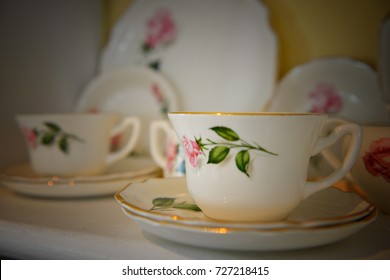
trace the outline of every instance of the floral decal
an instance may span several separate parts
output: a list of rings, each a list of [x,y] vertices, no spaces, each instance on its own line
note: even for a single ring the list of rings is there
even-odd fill
[[[166,115],[168,113],[169,109],[168,101],[165,99],[162,91],[158,84],[154,83],[151,86],[151,91],[153,95],[153,96],[160,106],[160,112],[164,115]]]
[[[34,149],[37,147],[38,143],[38,133],[35,129],[31,129],[26,127],[23,127],[23,132],[25,136],[27,142],[30,147]]]
[[[189,139],[185,136],[183,136],[182,141],[182,146],[186,156],[188,159],[190,164],[194,167],[195,167],[199,164],[198,163],[197,159],[198,155],[202,154],[202,151],[198,143],[198,140],[194,141]]]
[[[173,142],[174,141],[169,141],[167,145],[166,146],[165,152],[166,156],[166,166],[169,172],[171,172],[172,171],[174,167],[175,161],[178,151],[178,145]]]
[[[30,128],[24,127],[23,130],[26,140],[30,147],[34,149],[40,144],[46,146],[50,146],[57,145],[58,149],[62,152],[66,154],[69,152],[69,146],[71,141],[84,142],[81,138],[73,134],[68,133],[62,130],[61,127],[54,123],[50,122],[44,122],[45,129]]]
[[[92,107],[88,109],[87,112],[90,113],[94,114],[99,113],[99,109],[95,107]]]
[[[114,135],[111,139],[110,144],[110,150],[113,151],[117,151],[121,147],[123,140],[123,134],[118,134]]]
[[[191,166],[196,167],[198,166],[198,156],[202,154],[206,156],[206,151],[209,151],[207,164],[219,164],[225,160],[232,149],[236,149],[240,150],[236,153],[235,158],[236,168],[250,178],[248,171],[251,159],[250,152],[254,150],[276,156],[276,154],[265,149],[256,143],[251,144],[241,139],[238,134],[229,128],[221,126],[211,127],[210,129],[227,142],[217,142],[210,139],[203,140],[201,137],[197,138],[195,136],[195,141],[183,136],[182,141],[182,146],[186,156],[188,159]]]
[[[142,53],[147,56],[154,51],[158,49],[166,46],[173,41],[176,36],[177,31],[175,22],[174,21],[169,10],[165,8],[158,8],[152,16],[152,17],[147,20],[146,25],[146,29],[147,29],[145,38],[142,44]],[[161,63],[159,59],[158,59],[149,63],[149,67],[159,71]]]
[[[185,163],[182,150],[180,144],[178,144],[174,141],[170,140],[166,146],[165,152],[166,156],[166,166],[169,173],[171,173],[174,171],[176,175],[184,175],[185,173]]]
[[[311,105],[310,111],[314,113],[319,113],[336,114],[342,109],[343,105],[343,101],[340,95],[337,90],[332,84],[325,82],[321,82],[309,93],[308,98],[309,102]]]
[[[369,151],[364,154],[363,160],[366,168],[368,172],[374,176],[382,176],[386,181],[390,183],[390,138],[381,138],[376,140],[371,143]]]
[[[201,211],[201,210],[197,205],[193,203],[189,203],[185,201],[180,202],[176,202],[176,198],[166,197],[160,197],[153,199],[152,204],[153,202],[153,207],[150,209],[152,210],[167,211],[165,210],[178,209],[196,211]]]

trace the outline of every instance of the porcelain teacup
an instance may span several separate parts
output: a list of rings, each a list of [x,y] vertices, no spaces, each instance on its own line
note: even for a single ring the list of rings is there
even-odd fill
[[[185,176],[185,161],[181,146],[178,139],[174,129],[171,124],[168,120],[156,120],[151,123],[150,128],[150,152],[152,157],[156,164],[162,168],[164,177],[180,177]]]
[[[363,195],[364,198],[375,205],[385,214],[390,214],[390,125],[383,124],[379,125],[362,125],[362,145],[356,162],[347,177],[355,184],[357,192]],[[345,154],[350,141],[347,137],[341,144],[341,148],[337,150],[329,149],[323,151],[324,158],[328,161],[333,168],[337,168],[340,164],[342,156]],[[338,118],[329,123],[326,130],[333,129],[334,126],[349,123],[348,121]]]
[[[283,219],[302,201],[314,193],[329,187],[344,177],[354,163],[359,151],[361,140],[361,127],[355,124],[343,124],[335,127],[329,135],[321,137],[321,128],[328,120],[327,114],[301,113],[219,113],[173,112],[168,115],[179,138],[185,155],[187,187],[195,202],[208,217],[217,220],[246,222],[279,221]],[[339,168],[327,177],[313,182],[307,180],[308,168],[310,157],[317,154],[323,149],[332,145],[345,135],[350,135],[352,140],[348,152]]]
[[[35,114],[17,115],[16,119],[23,134],[28,150],[31,165],[34,171],[41,175],[63,176],[96,175],[102,173],[107,167],[129,155],[136,145],[140,134],[140,122],[138,118],[133,116],[121,118],[118,115],[109,113],[98,113],[94,114],[82,113],[59,113],[57,114]],[[130,136],[119,150],[112,151],[110,146],[112,138],[119,134],[131,130]]]

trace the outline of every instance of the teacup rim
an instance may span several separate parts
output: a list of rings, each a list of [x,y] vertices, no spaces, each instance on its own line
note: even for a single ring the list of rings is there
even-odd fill
[[[21,113],[15,114],[16,119],[17,118],[22,117],[26,118],[35,117],[77,117],[86,116],[90,117],[97,116],[103,117],[104,116],[118,116],[121,114],[114,112],[62,112],[58,113],[54,112],[55,113]]]
[[[168,115],[197,115],[218,116],[327,116],[329,115],[324,113],[304,112],[232,112],[214,111],[216,112],[208,111],[203,112],[201,111],[174,111],[172,112],[168,112]]]

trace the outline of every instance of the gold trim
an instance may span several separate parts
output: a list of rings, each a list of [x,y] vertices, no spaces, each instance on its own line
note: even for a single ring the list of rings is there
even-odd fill
[[[162,169],[157,166],[148,166],[143,169],[139,170],[132,170],[115,173],[100,174],[95,176],[79,176],[71,177],[49,176],[41,176],[37,174],[29,175],[25,176],[21,175],[11,175],[6,173],[11,169],[20,168],[28,165],[24,162],[23,163],[15,164],[9,167],[5,170],[0,172],[0,182],[9,183],[15,183],[33,185],[51,184],[60,186],[77,184],[115,182],[150,175],[162,176]]]
[[[327,116],[327,114],[320,113],[298,112],[197,112],[179,111],[175,111],[173,112],[169,112],[168,115],[198,115],[219,116]]]
[[[122,210],[128,214],[137,218],[152,222],[159,225],[165,225],[178,227],[187,228],[200,231],[221,234],[227,234],[231,232],[283,232],[288,231],[307,230],[311,231],[318,230],[323,230],[342,227],[357,223],[368,223],[374,221],[380,212],[377,208],[373,207],[372,212],[368,215],[360,219],[341,224],[323,226],[319,227],[312,227],[308,228],[304,227],[298,227],[270,228],[262,229],[256,228],[234,227],[212,226],[192,225],[176,223],[172,221],[163,221],[145,217],[136,213],[130,211],[122,207]]]
[[[151,215],[159,217],[165,219],[159,221],[175,221],[179,223],[187,225],[195,222],[197,223],[223,225],[229,225],[230,227],[234,225],[240,226],[241,225],[250,226],[253,228],[260,226],[269,227],[278,225],[282,228],[300,227],[301,228],[312,228],[328,226],[329,225],[314,225],[319,222],[325,223],[329,223],[333,221],[339,221],[338,225],[339,224],[343,223],[343,220],[348,220],[344,223],[346,223],[360,219],[365,217],[371,213],[375,208],[372,204],[368,203],[367,207],[355,213],[347,215],[341,217],[329,218],[324,218],[313,220],[313,219],[300,222],[296,221],[286,220],[278,222],[241,222],[219,221],[212,220],[208,221],[203,221],[199,219],[183,217],[175,215],[166,215],[162,213],[154,211],[152,212],[148,209],[144,209],[137,206],[127,201],[121,194],[126,188],[131,188],[133,184],[136,184],[140,182],[132,182],[125,187],[114,195],[115,199],[120,203],[122,207],[124,206],[131,212],[135,211],[139,215],[146,218],[150,218]],[[151,178],[144,181],[143,184],[147,183],[147,182],[157,178]],[[340,190],[345,193],[347,192]]]

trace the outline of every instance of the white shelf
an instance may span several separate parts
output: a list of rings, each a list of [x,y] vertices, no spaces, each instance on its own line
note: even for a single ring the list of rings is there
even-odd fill
[[[22,196],[14,193],[1,185],[0,190],[0,256],[19,259],[189,259],[390,259],[390,216],[380,214],[378,219],[359,232],[341,241],[324,246],[302,250],[271,252],[242,252],[213,250],[189,246],[164,240],[142,231],[140,227],[124,215],[119,205],[112,196],[86,199],[44,199]]]

